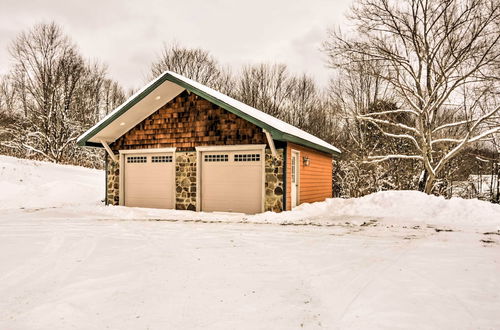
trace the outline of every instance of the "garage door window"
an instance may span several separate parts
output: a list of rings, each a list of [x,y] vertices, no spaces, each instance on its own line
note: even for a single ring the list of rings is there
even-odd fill
[[[237,162],[253,162],[260,161],[260,154],[235,154],[234,157],[234,161]]]
[[[127,163],[146,163],[147,161],[147,157],[145,156],[128,156],[127,159]]]
[[[204,161],[207,162],[228,162],[229,159],[228,154],[218,154],[214,155],[205,155],[204,157]]]
[[[168,163],[172,162],[172,156],[163,155],[161,156],[152,156],[152,160],[151,158],[152,163]]]

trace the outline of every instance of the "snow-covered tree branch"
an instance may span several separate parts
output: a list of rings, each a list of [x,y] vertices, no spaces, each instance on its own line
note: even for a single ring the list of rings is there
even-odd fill
[[[106,69],[102,64],[85,61],[69,38],[64,35],[60,27],[53,23],[35,25],[32,29],[19,34],[9,49],[13,62],[13,66],[8,76],[8,85],[12,90],[12,97],[1,106],[14,120],[5,131],[10,137],[7,141],[2,142],[2,146],[25,151],[26,155],[55,162],[76,162],[77,154],[87,152],[76,147],[75,141],[80,134],[124,100],[124,93],[116,83],[106,78]]]
[[[406,112],[412,116],[402,121],[396,110],[385,112],[367,112],[356,114],[357,119],[375,124],[385,135],[410,140],[415,144],[418,156],[412,152],[398,155],[385,154],[369,157],[378,161],[408,157],[420,160],[425,173],[422,189],[429,194],[446,165],[469,145],[490,137],[500,131],[498,116],[500,109],[496,104],[500,89],[500,2],[487,0],[443,0],[431,1],[409,0],[358,0],[352,10],[350,17],[356,29],[349,35],[333,30],[324,46],[333,68],[341,69],[348,65],[363,62],[378,66],[377,76],[385,82],[394,93],[401,113]]]

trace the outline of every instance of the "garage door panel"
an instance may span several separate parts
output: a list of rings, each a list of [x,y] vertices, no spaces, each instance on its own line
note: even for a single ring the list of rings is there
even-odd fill
[[[146,189],[149,191],[157,191],[162,190],[160,191],[165,191],[167,185],[171,187],[171,181],[169,180],[160,180],[156,181],[144,180],[143,181],[137,182],[130,182],[127,184],[127,188],[129,187],[133,187],[134,189],[127,190],[128,194],[133,193],[139,191],[137,190],[143,191],[141,190]]]
[[[224,183],[212,181],[204,181],[205,185],[211,185],[210,191],[214,190],[237,191],[239,194],[248,193],[252,194],[255,193],[256,189],[248,189],[248,186],[254,185],[256,180],[261,180],[260,176],[254,179],[248,178],[241,179],[237,178],[231,178],[226,176]],[[232,186],[234,187],[227,187]]]
[[[231,203],[229,206],[227,201],[223,201],[218,199],[216,200],[211,200],[209,199],[204,202],[209,205],[204,208],[203,211],[208,212],[213,212],[217,211],[222,212],[236,212],[240,213],[253,214],[261,212],[261,204],[256,202],[248,203],[248,200],[242,200],[238,201],[238,200],[231,201]]]
[[[165,202],[166,201],[162,198],[158,199],[152,198],[143,199],[145,198],[133,198],[128,202],[127,206],[132,207],[146,207],[143,205],[147,205],[148,208],[164,208]]]
[[[261,168],[256,168],[255,171],[247,171],[249,170],[242,171],[238,171],[238,174],[233,174],[231,169],[226,169],[223,171],[208,171],[212,175],[208,178],[204,178],[204,182],[209,182],[213,184],[220,185],[226,185],[226,183],[232,183],[253,182],[257,179],[262,179],[261,172]]]
[[[255,194],[241,195],[237,195],[236,192],[226,194],[225,199],[217,198],[211,198],[209,197],[203,198],[203,211],[210,211],[238,212],[251,214],[261,212],[261,201],[255,198]]]
[[[149,189],[147,194],[145,197],[145,194],[140,192],[134,192],[133,189],[141,189],[141,187],[129,187],[128,186],[129,190],[127,194],[127,198],[153,199],[165,199],[170,197],[166,194],[164,189]]]
[[[124,182],[124,189],[125,205],[135,207],[162,208],[173,208],[173,188],[175,181],[174,174],[173,153],[165,153],[139,154],[127,154],[125,157]]]
[[[263,157],[260,150],[252,150],[250,151],[212,152],[207,152],[202,154],[201,188],[201,209],[204,211],[227,211],[232,212],[255,213],[261,212],[262,208],[262,159]]]
[[[159,191],[157,190],[165,191],[167,185],[171,187],[171,180],[143,180],[131,182],[130,179],[128,183],[127,182],[127,187],[133,187],[134,189],[127,190],[128,194],[133,193],[138,191],[137,188],[139,188],[139,190],[145,189]]]

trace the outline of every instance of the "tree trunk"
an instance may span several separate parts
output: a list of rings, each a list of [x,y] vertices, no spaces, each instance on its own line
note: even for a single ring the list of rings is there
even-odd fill
[[[432,192],[433,187],[436,180],[435,176],[432,175],[428,175],[427,179],[425,182],[424,192],[427,194],[431,194]]]
[[[427,182],[428,172],[426,169],[424,169],[419,179],[418,186],[418,191],[424,192],[426,183]]]
[[[500,162],[496,163],[496,181],[497,179],[496,186],[496,203],[499,203],[500,205],[500,166]]]

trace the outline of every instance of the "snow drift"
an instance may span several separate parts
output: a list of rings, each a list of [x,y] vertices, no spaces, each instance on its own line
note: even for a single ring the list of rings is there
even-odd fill
[[[345,199],[332,198],[322,202],[301,205],[293,210],[277,214],[270,212],[254,215],[249,215],[230,213],[215,213],[118,207],[104,207],[101,201],[104,196],[104,172],[86,168],[33,161],[4,156],[0,156],[0,209],[39,208],[56,208],[50,212],[58,212],[63,217],[72,217],[102,219],[149,219],[181,221],[236,222],[272,223],[283,224],[313,224],[330,225],[350,223],[359,224],[372,219],[390,224],[415,223],[450,226],[454,228],[487,228],[496,230],[500,228],[500,206],[483,201],[454,198],[448,200],[442,197],[431,196],[415,191],[388,191],[375,193],[361,198]]]
[[[500,205],[474,199],[469,200],[458,198],[447,199],[415,191],[383,191],[359,198],[345,199],[331,199],[320,203],[304,204],[289,212],[294,219],[320,217],[344,217],[348,218],[355,217],[378,219],[384,218],[384,222],[420,222],[429,224],[472,227],[485,226],[500,226]]]

